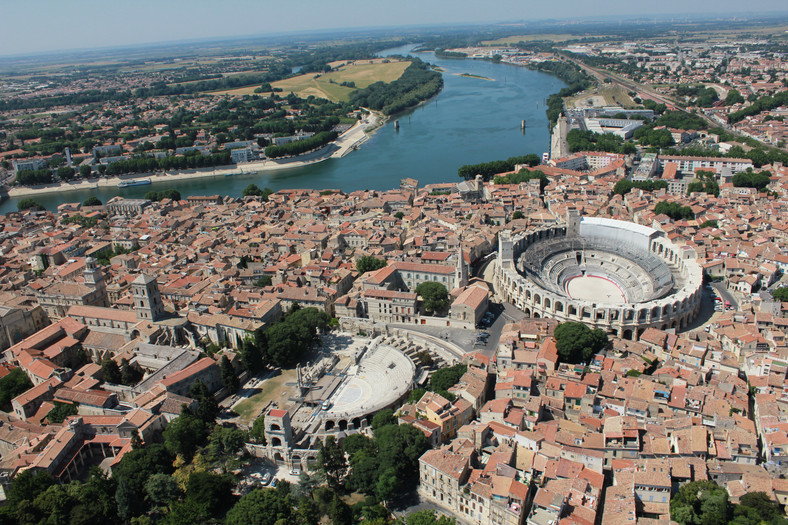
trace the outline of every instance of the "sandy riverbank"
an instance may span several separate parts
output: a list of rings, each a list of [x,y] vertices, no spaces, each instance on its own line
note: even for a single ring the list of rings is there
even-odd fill
[[[333,158],[341,158],[365,142],[371,133],[380,127],[386,120],[384,116],[373,111],[368,119],[358,122],[330,144],[316,151],[295,158],[285,159],[270,159],[214,168],[204,168],[189,170],[165,172],[140,173],[121,176],[83,180],[74,182],[45,185],[33,187],[10,187],[7,194],[11,198],[28,197],[42,194],[75,191],[82,191],[106,187],[116,187],[123,180],[150,179],[152,184],[170,183],[194,179],[282,170],[303,167]]]

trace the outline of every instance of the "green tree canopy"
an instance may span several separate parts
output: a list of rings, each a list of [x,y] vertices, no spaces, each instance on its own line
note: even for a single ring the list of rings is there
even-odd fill
[[[9,412],[11,411],[11,400],[34,386],[22,368],[17,367],[13,369],[5,376],[0,379],[0,409]]]
[[[102,204],[101,200],[99,199],[95,196],[91,196],[86,199],[85,200],[82,205],[87,207],[94,206],[101,206]]]
[[[742,187],[755,188],[762,191],[770,182],[771,176],[769,172],[763,171],[756,173],[751,170],[747,170],[747,171],[736,173],[733,177],[732,181],[735,187]]]
[[[358,271],[362,274],[368,272],[377,270],[386,266],[387,262],[383,259],[380,259],[370,255],[364,255],[359,258],[356,262],[356,267]]]
[[[326,478],[329,487],[334,488],[341,486],[347,473],[347,462],[345,458],[344,452],[341,446],[331,434],[320,444],[317,462],[319,468]]]
[[[712,481],[697,481],[688,483],[681,487],[671,500],[670,505],[671,518],[682,525],[697,525],[717,523],[727,523],[731,515],[731,508],[726,490]]]
[[[555,336],[557,349],[560,361],[570,363],[587,363],[593,355],[597,353],[606,346],[608,342],[608,338],[604,331],[600,329],[591,329],[585,324],[578,322],[565,322],[559,324],[555,330]]]
[[[191,414],[184,406],[184,409],[178,417],[171,421],[163,433],[166,448],[170,453],[179,455],[188,460],[192,458],[198,447],[205,443],[208,433],[205,422],[196,416]]]
[[[226,525],[276,525],[280,523],[289,523],[292,517],[295,505],[291,495],[282,495],[278,490],[266,489],[255,489],[242,497],[227,514],[225,520]]]
[[[450,298],[447,288],[441,283],[430,281],[420,283],[417,287],[415,291],[422,299],[423,305],[426,311],[430,313],[440,313],[446,310],[450,303]]]
[[[678,202],[661,201],[656,204],[654,211],[656,215],[664,214],[674,220],[690,219],[694,218],[694,213],[690,206],[681,206]]]
[[[46,416],[50,423],[59,424],[63,422],[68,416],[75,415],[79,412],[76,404],[59,402],[60,401],[54,401],[54,406]]]
[[[216,515],[229,507],[233,503],[232,492],[234,482],[232,478],[228,476],[205,471],[194,472],[189,476],[186,488],[186,499],[191,501],[204,508],[207,514],[212,515]]]
[[[440,368],[434,372],[430,379],[430,390],[436,392],[443,392],[454,386],[467,371],[467,365],[461,363],[452,366]]]
[[[782,302],[788,302],[788,286],[784,286],[774,290],[772,294],[775,299]]]
[[[33,199],[28,198],[20,200],[17,204],[17,208],[21,211],[29,209],[37,209],[41,210],[45,209],[43,206]]]

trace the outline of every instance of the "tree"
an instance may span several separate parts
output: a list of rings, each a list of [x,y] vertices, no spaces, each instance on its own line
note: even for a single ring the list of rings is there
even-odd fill
[[[117,363],[112,359],[108,357],[102,362],[101,371],[102,378],[105,382],[115,384],[121,384],[122,380],[122,376],[121,371]]]
[[[175,500],[179,499],[182,493],[175,480],[171,475],[160,473],[152,475],[147,481],[144,486],[147,499],[157,506],[164,506]]]
[[[258,442],[264,445],[266,444],[265,435],[265,415],[260,415],[254,422],[250,431],[250,436]]]
[[[181,200],[181,195],[179,191],[174,189],[166,189],[168,190],[156,191],[150,191],[145,194],[144,198],[155,202],[163,200],[168,199],[175,201]]]
[[[352,510],[336,493],[334,495],[330,509],[329,516],[331,519],[333,525],[351,525],[354,523]]]
[[[437,313],[445,311],[450,303],[450,299],[448,291],[444,285],[440,283],[432,281],[421,282],[417,287],[415,291],[422,299],[425,310],[429,313]]]
[[[392,424],[396,424],[396,419],[394,416],[393,410],[389,409],[383,409],[378,412],[374,415],[371,423],[373,430],[375,430],[385,425]]]
[[[344,452],[340,444],[330,434],[319,447],[317,462],[321,471],[325,476],[329,487],[334,488],[341,486],[347,473],[348,467]]]
[[[70,403],[65,403],[57,401],[54,401],[54,407],[47,413],[47,418],[50,423],[59,424],[63,422],[68,417],[72,415],[76,415],[78,411],[77,405]]]
[[[735,187],[742,187],[755,188],[762,191],[771,181],[771,175],[766,171],[756,173],[751,170],[737,173],[733,176],[732,181]]]
[[[252,284],[256,287],[264,287],[271,286],[272,284],[272,277],[268,275],[263,275]]]
[[[118,515],[124,520],[127,521],[133,516],[139,514],[138,509],[138,498],[133,488],[127,478],[123,477],[118,480],[115,496],[117,504]]]
[[[554,333],[560,361],[570,363],[587,363],[591,357],[607,345],[608,341],[607,334],[600,329],[591,330],[589,327],[582,323],[576,322],[567,322],[559,324]]]
[[[726,490],[712,481],[697,481],[685,484],[671,500],[670,505],[671,518],[682,525],[722,523],[727,523],[730,517],[731,509]]]
[[[11,411],[11,400],[34,386],[23,369],[18,367],[13,369],[5,376],[0,379],[0,409],[9,412]]]
[[[258,186],[254,184],[249,184],[242,192],[242,197],[253,196],[262,196],[262,190]]]
[[[216,425],[208,437],[208,445],[203,449],[203,453],[213,460],[220,460],[224,457],[229,457],[234,456],[242,450],[248,436],[246,431],[236,428],[228,428]]]
[[[113,467],[113,474],[112,478],[118,482],[123,478],[133,493],[136,501],[141,502],[145,499],[145,484],[152,475],[158,473],[170,475],[173,471],[173,457],[164,445],[159,443],[150,443],[140,448],[135,448],[125,454],[120,463]]]
[[[399,211],[394,214],[394,217],[401,220],[404,216],[404,213],[400,211]]]
[[[731,89],[727,94],[725,100],[725,105],[729,106],[740,103],[744,103],[745,99],[744,98],[739,91],[735,89]]]
[[[426,509],[408,514],[405,519],[401,518],[397,520],[396,525],[456,525],[456,519],[443,516],[438,517],[434,510],[430,510]]]
[[[248,371],[255,373],[261,370],[264,366],[263,359],[263,353],[260,345],[258,342],[264,336],[255,334],[255,340],[248,338],[242,341],[240,352],[240,357],[243,367]]]
[[[370,271],[374,271],[384,267],[387,265],[386,261],[383,259],[379,259],[373,256],[369,255],[364,255],[359,258],[356,262],[356,267],[358,271],[362,274]]]
[[[782,515],[781,506],[775,501],[771,500],[767,494],[763,492],[750,492],[740,497],[739,504],[734,506],[733,513],[736,517],[733,523],[740,523],[744,522],[743,518],[753,525],[757,525],[763,523],[777,523],[784,524],[788,522]]]
[[[184,409],[178,417],[171,421],[163,433],[166,448],[170,453],[182,456],[185,460],[190,460],[198,447],[204,444],[208,433],[205,423],[199,418],[191,414],[184,404]]]
[[[123,385],[130,386],[134,386],[141,380],[144,375],[144,373],[137,363],[131,364],[126,358],[122,358],[120,368],[120,380]]]
[[[95,206],[101,206],[102,204],[101,200],[94,196],[93,196],[86,198],[82,205],[86,207]]]
[[[292,496],[281,493],[277,490],[265,489],[256,489],[243,496],[230,510],[227,514],[225,520],[226,525],[274,525],[280,523],[288,523],[293,516],[294,502]]]
[[[461,363],[455,365],[439,369],[434,372],[430,379],[430,390],[434,392],[439,392],[446,391],[457,383],[460,379],[467,371],[467,365]]]
[[[421,399],[426,392],[426,389],[420,388],[414,388],[410,393],[407,400],[407,403],[414,404],[421,400]]]
[[[664,214],[674,220],[689,219],[695,218],[691,206],[681,206],[678,202],[659,201],[654,208],[654,213],[658,215]]]
[[[524,215],[522,211],[518,210],[512,214],[512,220],[518,220],[524,218]]]
[[[23,199],[18,202],[17,207],[19,211],[30,209],[37,209],[41,210],[45,209],[43,206],[33,199],[27,198],[28,199]]]
[[[89,178],[92,172],[92,167],[89,165],[81,165],[79,168],[79,172],[81,177],[84,178]]]
[[[221,376],[223,384],[229,391],[234,392],[239,388],[239,380],[229,360],[226,355],[223,355],[220,361]]]
[[[204,508],[209,515],[216,515],[228,507],[232,502],[232,489],[234,485],[232,478],[226,475],[221,475],[205,471],[194,472],[189,476],[186,488],[186,499],[191,501]]]
[[[218,403],[213,395],[208,389],[206,385],[201,380],[197,380],[192,385],[189,391],[189,396],[198,401],[198,406],[194,415],[207,424],[212,425],[219,413],[219,408]]]
[[[777,288],[772,294],[775,299],[782,302],[788,302],[788,286],[782,286],[784,287]]]

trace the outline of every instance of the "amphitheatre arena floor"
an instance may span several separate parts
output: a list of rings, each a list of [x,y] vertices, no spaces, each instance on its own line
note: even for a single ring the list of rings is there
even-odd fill
[[[626,294],[611,280],[601,276],[594,276],[586,275],[574,278],[569,281],[566,286],[567,294],[572,298],[587,301],[594,303],[619,304],[627,302]]]

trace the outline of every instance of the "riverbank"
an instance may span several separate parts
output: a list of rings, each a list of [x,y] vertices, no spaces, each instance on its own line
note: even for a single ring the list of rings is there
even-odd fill
[[[315,151],[296,157],[285,159],[269,159],[228,166],[166,172],[139,173],[112,177],[91,179],[30,187],[9,187],[7,197],[14,198],[29,197],[37,195],[73,191],[83,191],[101,188],[117,188],[119,182],[140,179],[150,179],[152,184],[163,184],[195,179],[215,177],[227,177],[235,175],[270,172],[281,170],[305,167],[333,158],[341,158],[368,140],[369,134],[381,127],[386,120],[385,116],[377,112],[371,112],[367,118],[356,123],[333,142]]]

